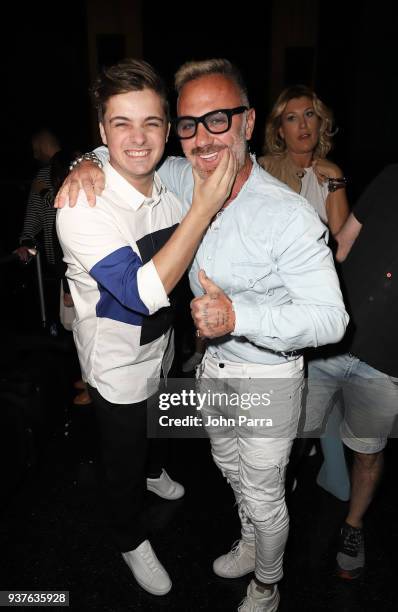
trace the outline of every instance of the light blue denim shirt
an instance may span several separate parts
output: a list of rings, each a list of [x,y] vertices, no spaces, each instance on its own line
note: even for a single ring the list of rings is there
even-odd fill
[[[290,354],[306,347],[314,347],[337,342],[343,337],[348,321],[331,252],[326,243],[327,230],[312,207],[301,197],[263,170],[253,158],[253,167],[249,178],[235,199],[217,216],[203,238],[189,272],[191,287],[195,297],[204,294],[198,279],[198,273],[201,268],[232,300],[237,323],[232,334],[209,341],[209,353],[220,360],[266,364],[281,363],[294,356]],[[167,158],[159,171],[162,181],[182,202],[185,209],[190,207],[193,190],[193,176],[190,163],[184,158]]]

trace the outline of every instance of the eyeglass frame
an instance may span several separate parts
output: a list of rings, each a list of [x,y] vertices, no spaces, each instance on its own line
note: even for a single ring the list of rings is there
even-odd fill
[[[232,123],[232,117],[237,114],[241,114],[250,109],[246,106],[240,106],[230,109],[216,109],[198,117],[192,116],[183,116],[177,117],[173,120],[173,124],[177,137],[181,140],[189,139],[194,137],[197,133],[199,123],[202,123],[208,132],[212,134],[222,134],[227,132],[230,130]],[[228,121],[227,128],[220,131],[215,132],[208,128],[205,122],[207,117],[217,113],[225,113],[227,117]],[[178,133],[178,125],[180,121],[185,119],[189,119],[194,121],[195,125],[194,133],[190,136],[180,136]]]

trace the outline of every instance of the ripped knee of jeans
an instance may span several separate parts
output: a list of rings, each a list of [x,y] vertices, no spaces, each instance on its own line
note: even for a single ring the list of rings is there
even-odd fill
[[[288,520],[288,514],[285,499],[272,501],[267,499],[258,499],[247,497],[242,498],[242,504],[245,513],[250,522],[256,525],[262,524],[266,526],[271,523],[275,526],[280,523],[282,528]]]
[[[283,523],[287,514],[284,491],[284,482],[285,466],[275,465],[270,465],[269,467],[258,469],[252,467],[242,471],[241,485],[242,505],[247,516],[253,523],[274,521],[280,519]]]

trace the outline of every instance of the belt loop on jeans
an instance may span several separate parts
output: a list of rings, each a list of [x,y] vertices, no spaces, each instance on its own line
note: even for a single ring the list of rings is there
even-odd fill
[[[284,352],[286,351],[281,351],[280,354],[284,357],[288,359],[294,357],[298,356],[297,357],[301,356],[301,352],[296,350],[291,350],[293,351]]]

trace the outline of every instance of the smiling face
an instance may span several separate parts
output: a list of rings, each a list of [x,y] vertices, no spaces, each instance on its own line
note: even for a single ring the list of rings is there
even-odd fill
[[[279,134],[284,141],[288,152],[298,155],[303,155],[312,154],[318,143],[321,120],[316,113],[311,98],[304,97],[290,99],[281,116],[281,126],[279,129]]]
[[[233,150],[237,157],[239,170],[243,168],[247,157],[247,142],[250,138],[253,130],[255,117],[254,110],[250,109],[241,114],[232,115],[231,127],[227,132],[220,134],[211,134],[202,123],[198,123],[196,135],[191,138],[180,140],[185,155],[201,176],[205,177],[217,167],[220,160],[220,151],[227,147]],[[246,104],[238,87],[232,80],[220,74],[210,74],[188,81],[181,89],[178,100],[177,108],[178,116],[187,116],[200,117],[209,112],[221,109],[232,109]]]
[[[162,99],[155,91],[146,88],[140,91],[133,91],[112,96],[107,101],[103,120],[100,124],[100,131],[103,142],[108,146],[111,166],[138,190],[147,195],[151,195],[154,171],[163,154],[169,128]]]

